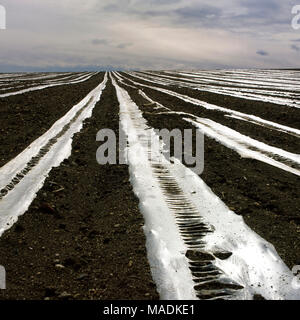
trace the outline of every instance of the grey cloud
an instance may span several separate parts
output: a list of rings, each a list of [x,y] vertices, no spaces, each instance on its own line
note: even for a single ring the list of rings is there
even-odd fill
[[[167,9],[158,7],[150,10],[144,10],[140,11],[136,10],[132,10],[131,14],[145,18],[149,19],[153,17],[160,17],[162,25],[169,23],[172,25],[179,25],[190,26],[194,28],[195,26],[208,25],[212,27],[216,26],[219,22],[222,15],[222,9],[216,6],[196,4],[196,5],[183,6],[176,8],[171,7]]]
[[[163,5],[176,4],[181,2],[181,0],[148,0],[148,3],[158,5]],[[138,2],[145,3],[145,0],[141,0]]]
[[[106,39],[94,39],[90,42],[94,45],[99,46],[108,46],[115,47],[119,49],[124,49],[133,45],[134,44],[129,42],[119,43],[114,43],[114,41]]]
[[[259,50],[255,53],[258,55],[264,56],[268,56],[269,54],[269,53],[263,50]]]
[[[121,43],[117,45],[117,48],[122,49],[124,49],[133,45],[132,43]]]
[[[296,45],[291,45],[291,49],[298,52],[300,51],[300,47]]]
[[[279,0],[241,0],[237,3],[239,4],[236,8],[236,14],[231,17],[229,16],[225,17],[224,22],[228,27],[233,28],[241,27],[246,28],[253,34],[262,32],[264,30],[272,33],[276,33],[278,25],[282,32],[283,27],[287,30],[290,30],[291,16],[291,6],[286,2]]]
[[[208,1],[202,1],[192,2],[187,5],[185,1],[174,1],[170,0],[160,1],[157,0],[139,1],[132,2],[128,1],[115,3],[106,6],[105,10],[116,13],[117,11],[121,14],[132,15],[137,17],[150,19],[154,17],[161,17],[160,23],[163,25],[169,22],[175,25],[182,24],[186,26],[189,25],[192,27],[199,26],[208,26],[212,28],[221,27],[227,30],[243,27],[247,27],[253,30],[256,26],[260,26],[270,27],[277,24],[290,27],[291,15],[291,5],[280,0],[239,0],[233,1],[233,4],[229,4],[227,0],[221,0],[210,5]]]
[[[105,12],[115,12],[119,11],[121,11],[119,10],[123,8],[119,5],[117,4],[111,4],[107,5],[101,8],[100,9]]]
[[[72,0],[67,1],[49,0],[40,1],[0,0],[7,7],[8,17],[8,29],[1,34],[1,45],[0,60],[1,70],[5,65],[35,68],[50,68],[74,68],[80,70],[86,66],[91,68],[99,66],[118,66],[118,68],[147,68],[152,69],[163,68],[196,68],[225,66],[240,67],[282,67],[286,66],[299,67],[299,62],[295,54],[300,46],[300,39],[291,27],[291,9],[296,0],[220,0],[216,1],[206,0],[85,0]],[[182,51],[182,41],[177,40],[177,29],[181,31],[180,36],[185,44]],[[125,50],[134,45],[134,50]],[[168,51],[168,46],[173,49]]]
[[[106,39],[93,39],[92,42],[92,44],[97,45],[108,45],[109,43],[110,42]]]
[[[222,14],[222,10],[219,8],[211,6],[188,6],[190,7],[185,7],[174,10],[174,13],[179,17],[181,18],[190,20],[191,19],[208,19],[213,18],[218,16],[219,18]]]
[[[250,0],[252,1],[246,0],[240,0],[239,4],[240,2],[241,7],[247,8],[249,10],[249,14],[263,17],[270,14],[271,13],[275,13],[281,10],[281,1],[275,0]]]

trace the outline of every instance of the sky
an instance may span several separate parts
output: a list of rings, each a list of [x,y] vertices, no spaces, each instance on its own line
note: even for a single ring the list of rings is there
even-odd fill
[[[208,69],[227,68],[300,68],[300,29],[295,30],[290,23],[295,16],[292,12],[293,6],[300,4],[300,0],[131,0],[0,0],[0,5],[6,9],[6,30],[0,30],[0,72],[19,71],[53,71],[116,70]]]

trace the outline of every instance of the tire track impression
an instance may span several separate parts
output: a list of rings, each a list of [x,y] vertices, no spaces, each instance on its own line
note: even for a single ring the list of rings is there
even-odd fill
[[[128,146],[127,151],[131,181],[134,191],[140,202],[140,207],[145,219],[145,225],[144,229],[147,240],[148,256],[153,276],[162,299],[252,299],[257,296],[261,296],[267,299],[282,299],[299,297],[300,292],[292,289],[290,285],[293,275],[280,258],[272,245],[260,237],[246,226],[242,218],[231,211],[224,204],[205,184],[198,176],[174,158],[174,165],[164,158],[162,148],[160,151],[149,149],[149,141],[156,137],[153,128],[149,127],[137,105],[132,101],[127,91],[123,89],[112,78],[120,105],[121,124],[128,138]],[[253,252],[257,254],[253,260]]]
[[[2,185],[0,193],[0,235],[9,228],[16,222],[18,216],[25,212],[35,196],[36,192],[41,188],[48,173],[54,167],[59,166],[62,161],[71,154],[71,144],[74,133],[80,131],[84,119],[91,116],[92,110],[99,100],[107,82],[107,73],[102,83],[89,93],[80,103],[75,106],[63,117],[56,122],[46,133],[36,140],[26,149],[20,154],[0,169],[0,182]]]

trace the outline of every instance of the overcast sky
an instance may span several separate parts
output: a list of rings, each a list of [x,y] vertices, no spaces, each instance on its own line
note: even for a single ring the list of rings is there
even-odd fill
[[[284,0],[114,0],[0,0],[0,4],[6,8],[7,20],[7,30],[0,30],[0,71],[80,70],[97,68],[136,69],[205,69],[229,67],[248,68],[300,67],[300,30],[295,30],[291,27],[292,7],[300,2]]]

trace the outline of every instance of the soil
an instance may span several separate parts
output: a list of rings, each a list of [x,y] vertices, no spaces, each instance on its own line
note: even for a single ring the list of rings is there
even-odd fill
[[[26,214],[19,218],[18,222],[0,238],[0,265],[5,266],[7,274],[7,290],[0,292],[0,299],[32,299],[36,300],[69,299],[138,300],[159,298],[151,276],[150,269],[147,259],[143,229],[143,218],[129,181],[128,165],[99,165],[96,160],[96,152],[100,144],[96,142],[96,135],[99,129],[109,128],[118,133],[119,119],[119,107],[114,88],[109,81],[100,101],[95,107],[92,118],[85,121],[84,128],[74,138],[72,156],[63,162],[61,166],[52,170],[44,186],[38,193]]]
[[[300,129],[300,124],[299,120],[300,116],[300,109],[287,106],[281,106],[281,105],[264,102],[239,98],[226,95],[219,94],[195,90],[190,88],[182,88],[176,85],[170,86],[164,86],[141,80],[128,75],[129,74],[124,74],[126,77],[138,82],[148,85],[158,87],[163,87],[177,92],[200,100],[209,103],[224,107],[233,110],[255,115],[264,119],[295,128]]]
[[[55,84],[51,81],[64,82],[72,81],[84,75],[80,73],[72,73],[68,75],[58,75],[52,78],[40,79],[33,79],[38,77],[43,75],[39,74],[39,75],[26,74],[20,77],[22,79],[26,79],[26,81],[22,80],[18,80],[19,77],[14,77],[9,80],[6,81],[0,86],[1,94],[4,94],[18,91],[33,87],[41,86],[49,84]],[[63,79],[67,77],[69,78],[67,79]],[[0,81],[1,83],[1,78]]]
[[[242,216],[249,227],[274,245],[279,255],[290,268],[300,263],[300,178],[293,174],[256,160],[242,158],[234,151],[205,136],[204,165],[204,171],[200,176],[214,192],[231,209],[236,213]],[[182,119],[181,115],[160,114],[161,110],[155,110],[137,91],[127,86],[122,86],[129,92],[131,97],[141,109],[148,124],[156,129],[165,129],[172,130],[176,128],[181,130],[188,129],[194,129],[192,125]],[[140,87],[150,98],[161,103],[172,110],[187,112],[201,116],[206,117],[208,113],[204,110],[187,103],[180,104],[171,97],[153,90]],[[248,136],[256,138],[257,130],[257,125],[250,125],[243,128],[241,123],[239,130],[243,129]],[[219,112],[210,112],[210,118],[218,117],[218,123],[221,118]],[[265,136],[272,140],[271,130],[263,128]],[[295,138],[289,135],[283,134],[287,140]],[[222,105],[221,101],[216,105]]]
[[[106,88],[90,119],[86,120],[80,133],[75,135],[71,157],[63,162],[60,167],[53,169],[29,209],[10,230],[6,231],[0,239],[0,265],[5,266],[7,273],[7,290],[0,292],[0,299],[71,300],[80,299],[127,300],[154,299],[160,298],[152,279],[145,246],[145,237],[142,228],[144,221],[129,180],[128,165],[99,165],[96,161],[96,152],[101,143],[96,143],[96,134],[100,129],[109,128],[119,133],[119,106],[114,88],[109,80]],[[259,161],[241,158],[236,152],[205,136],[205,162],[204,171],[200,176],[214,192],[231,209],[243,217],[248,226],[275,246],[278,253],[289,268],[300,264],[300,184],[299,177]],[[35,107],[28,117],[23,130],[31,141],[41,134],[37,132],[42,125],[33,124],[34,130],[28,125],[39,114],[47,130],[49,122],[60,117],[57,111],[57,98],[67,94],[63,101],[66,110],[72,106],[71,100],[78,94],[79,88],[86,85],[86,94],[102,81],[103,75],[89,79],[89,86],[85,83],[69,86],[46,89],[12,98],[5,103],[0,99],[1,108],[12,110],[17,98],[20,109],[28,101],[35,101]],[[148,96],[175,111],[183,111],[214,120],[258,140],[295,152],[299,148],[293,136],[247,123],[225,118],[220,112],[209,111],[150,89],[142,88]],[[157,129],[195,129],[178,114],[162,114],[138,94],[138,90],[123,86],[141,109],[149,125]],[[221,95],[211,103],[245,112],[252,109],[251,115],[268,116],[269,120],[276,121],[273,115],[261,110],[266,104],[259,105],[254,101],[244,101],[245,105],[239,109],[235,98],[226,97],[227,103]],[[299,111],[280,106],[282,110],[280,121],[284,124],[296,127],[294,118],[299,119]],[[18,124],[11,125],[13,117],[9,116],[6,120],[0,120],[7,130],[18,134]],[[23,144],[11,138],[4,146],[6,153],[16,147],[21,151]],[[284,110],[289,110],[286,123],[282,117]],[[189,96],[200,97],[188,91]],[[167,89],[175,90],[173,86]]]
[[[36,139],[47,131],[56,121],[67,113],[72,107],[78,103],[103,80],[104,74],[103,72],[92,77],[87,81],[76,84],[58,86],[30,92],[24,94],[0,98],[0,108],[1,112],[0,123],[0,167],[15,157]]]

